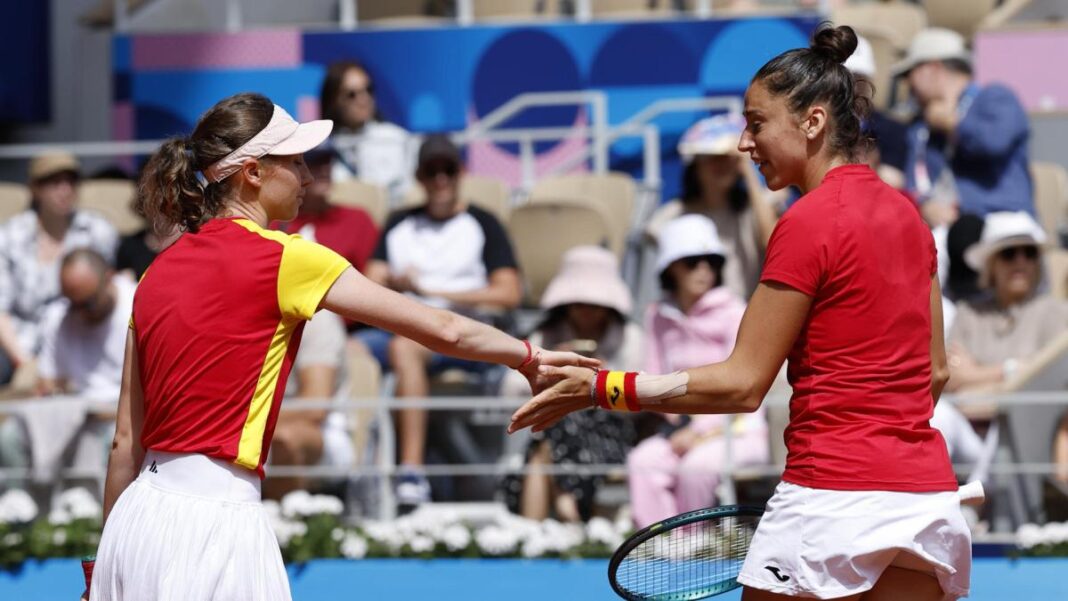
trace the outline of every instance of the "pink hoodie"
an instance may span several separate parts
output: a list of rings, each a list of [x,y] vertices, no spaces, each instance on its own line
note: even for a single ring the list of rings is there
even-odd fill
[[[735,344],[740,323],[746,307],[745,302],[727,287],[719,286],[704,294],[686,315],[672,300],[662,300],[649,305],[645,317],[645,354],[642,369],[649,373],[667,373],[722,361],[728,358]],[[702,432],[722,427],[726,424],[726,415],[693,415],[690,427]],[[760,416],[757,423],[764,421]]]

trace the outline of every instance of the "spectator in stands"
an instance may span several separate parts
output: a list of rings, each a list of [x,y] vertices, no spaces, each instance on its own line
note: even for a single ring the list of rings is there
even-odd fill
[[[332,168],[336,161],[333,147],[329,142],[305,154],[305,161],[315,181],[307,188],[297,218],[282,227],[289,233],[300,233],[304,238],[320,243],[345,257],[358,271],[363,272],[378,240],[378,228],[366,211],[357,207],[345,207],[331,204],[329,197],[332,178]]]
[[[630,291],[620,276],[615,254],[601,247],[583,246],[571,249],[563,257],[560,270],[547,287],[540,302],[546,316],[530,337],[531,342],[550,349],[568,349],[601,359],[605,369],[634,370],[640,365],[642,334],[639,325],[626,321],[633,303]],[[526,464],[530,467],[557,465],[619,464],[623,462],[636,437],[634,424],[630,417],[603,411],[573,413],[543,433],[535,434],[526,451]],[[604,476],[556,475],[552,479],[546,474],[533,473],[520,477],[507,477],[504,484],[506,501],[510,509],[532,519],[543,519],[552,514],[564,521],[588,520],[593,513],[595,493]],[[503,385],[503,396],[524,396],[523,383],[509,374]]]
[[[115,265],[116,270],[138,282],[158,254],[173,243],[181,235],[181,231],[175,230],[168,236],[161,236],[155,232],[154,228],[147,226],[138,231],[121,237],[117,249]]]
[[[309,466],[318,465],[342,467],[352,465],[354,455],[347,420],[343,412],[324,409],[294,409],[294,402],[303,399],[325,400],[337,398],[346,380],[346,334],[344,320],[330,311],[319,311],[305,326],[286,392],[288,410],[283,410],[279,415],[271,448],[270,460],[274,465],[293,466]],[[305,477],[272,477],[264,482],[264,495],[269,498],[279,499],[292,490],[312,488],[317,482]]]
[[[925,219],[934,226],[954,223],[959,212],[985,217],[989,213],[1003,211],[1023,211],[1033,214],[1034,210],[1028,155],[1029,124],[1025,111],[1012,91],[999,84],[980,86],[973,80],[970,55],[961,36],[948,29],[930,28],[918,33],[910,45],[906,58],[894,67],[895,74],[905,76],[920,111],[908,130],[908,154],[905,171],[907,188],[923,203]]]
[[[365,273],[372,281],[418,297],[429,304],[450,308],[478,318],[487,318],[493,313],[514,309],[520,303],[521,291],[518,270],[510,241],[503,227],[492,215],[465,201],[458,193],[463,170],[459,149],[445,135],[431,135],[421,145],[416,176],[426,192],[426,202],[421,206],[396,212],[389,218]],[[429,392],[429,375],[453,367],[479,372],[486,370],[487,364],[456,360],[432,352],[412,340],[392,336],[380,330],[362,330],[357,334],[384,368],[392,367],[396,375],[398,397],[426,397]],[[424,457],[427,417],[426,410],[411,408],[399,411],[398,427],[401,473],[398,479],[397,496],[402,505],[414,505],[429,499],[429,484],[421,472]]]
[[[645,317],[645,351],[643,370],[653,373],[667,373],[725,360],[732,351],[746,304],[738,295],[721,284],[725,265],[725,250],[711,221],[701,215],[684,215],[668,223],[662,231],[656,264],[665,298],[648,306]],[[733,441],[731,450],[733,465],[742,466],[767,462],[769,457],[767,425],[763,409],[756,413],[733,417],[724,415],[672,416],[674,420],[665,422],[659,434],[645,439],[627,457],[632,515],[636,526],[640,528],[682,512],[715,505],[717,489],[725,462],[726,448],[723,433],[727,427],[732,427]]]
[[[987,216],[981,239],[964,254],[968,263],[980,273],[980,285],[989,293],[980,300],[958,304],[958,312],[948,339],[948,360],[952,376],[946,390],[955,391],[993,390],[1012,379],[1013,375],[1037,353],[1068,329],[1068,304],[1047,293],[1040,293],[1042,249],[1046,242],[1045,233],[1030,215],[1024,212],[996,212]]]
[[[67,254],[62,260],[60,270],[60,284],[64,302],[52,303],[42,322],[42,348],[38,358],[38,392],[42,394],[70,393],[101,401],[118,402],[125,346],[135,287],[133,280],[116,274],[103,256],[95,250],[80,247]]]
[[[321,118],[334,120],[335,130],[331,138],[338,158],[333,165],[333,174],[335,181],[354,178],[385,188],[393,199],[400,199],[411,185],[415,141],[409,132],[398,126],[384,121],[376,105],[374,83],[370,73],[363,65],[354,61],[340,61],[330,65],[322,85],[320,96]]]
[[[739,117],[721,115],[701,120],[689,128],[680,141],[678,151],[687,164],[684,170],[681,199],[664,204],[652,218],[646,233],[657,239],[662,224],[683,213],[703,214],[714,222],[724,245],[727,258],[723,284],[743,298],[749,298],[758,282],[766,247],[776,220],[773,206],[783,195],[774,195],[766,189],[752,163],[737,152],[737,145],[745,122]]]
[[[0,384],[9,382],[16,367],[36,357],[41,345],[41,320],[49,303],[60,298],[59,260],[67,252],[78,247],[87,247],[97,251],[109,262],[114,259],[117,235],[114,229],[103,217],[77,208],[80,165],[74,156],[64,153],[40,155],[31,161],[29,172],[31,207],[0,225]]]
[[[907,153],[907,130],[904,124],[881,111],[873,108],[865,125],[865,133],[873,139],[874,143],[869,150],[868,162],[884,182],[898,189],[904,188],[905,183],[904,172]],[[860,91],[870,98],[874,91],[874,81],[876,77],[876,67],[873,49],[869,41],[862,36],[857,35],[858,44],[856,49],[844,64],[853,73]]]
[[[41,324],[42,349],[37,361],[37,393],[42,395],[65,394],[86,399],[89,403],[64,401],[60,403],[28,404],[0,425],[0,465],[7,467],[34,467],[39,471],[57,467],[69,459],[83,467],[102,468],[114,429],[112,416],[118,403],[126,339],[132,307],[135,285],[133,281],[115,273],[100,253],[87,248],[78,248],[65,255],[58,270],[63,298],[48,307]]]

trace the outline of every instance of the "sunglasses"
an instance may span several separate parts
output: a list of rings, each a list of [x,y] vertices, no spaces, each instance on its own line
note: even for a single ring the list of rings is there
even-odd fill
[[[432,164],[421,167],[419,171],[422,179],[433,179],[442,174],[450,178],[456,177],[459,172],[459,165],[452,163],[443,163],[439,164]]]
[[[348,100],[353,100],[362,95],[373,96],[374,94],[374,89],[373,85],[369,85],[364,88],[351,88],[342,90],[342,97]]]
[[[997,257],[1003,261],[1010,262],[1014,260],[1021,255],[1029,260],[1037,260],[1039,253],[1038,247],[1029,245],[1016,246],[1005,248],[1001,250],[997,253]]]
[[[690,256],[679,259],[679,262],[683,264],[687,269],[692,270],[698,267],[698,264],[705,263],[710,267],[714,269],[722,262],[718,255],[701,255],[699,256]]]

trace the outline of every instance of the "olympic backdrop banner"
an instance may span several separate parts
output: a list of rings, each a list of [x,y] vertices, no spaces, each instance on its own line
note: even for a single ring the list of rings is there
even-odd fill
[[[373,76],[378,107],[385,118],[413,132],[458,131],[470,126],[520,92],[602,89],[608,98],[610,124],[618,124],[657,99],[741,94],[758,67],[786,49],[804,46],[819,20],[818,15],[773,18],[569,23],[365,30],[327,33],[280,29],[236,33],[142,34],[116,37],[114,45],[114,134],[117,139],[152,139],[190,131],[198,116],[220,98],[245,90],[264,93],[302,120],[319,117],[318,94],[326,66],[335,60],[354,59],[366,65]],[[518,150],[513,144],[483,143],[468,148],[467,163],[471,172],[493,174],[515,185],[520,177]],[[704,114],[697,112],[666,114],[655,121],[662,131],[663,178],[669,194],[677,185],[679,168],[674,149],[681,132]],[[586,110],[578,107],[549,107],[525,111],[506,123],[505,127],[573,127],[587,124]],[[545,142],[536,146],[537,174],[583,150],[584,142]],[[641,142],[635,138],[620,140],[611,148],[611,167],[640,176]]]

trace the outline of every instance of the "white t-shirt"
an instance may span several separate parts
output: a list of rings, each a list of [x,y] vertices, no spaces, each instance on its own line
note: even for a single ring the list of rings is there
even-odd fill
[[[392,199],[400,199],[410,188],[414,175],[418,140],[407,131],[397,125],[381,122],[369,122],[358,134],[339,130],[331,139],[340,160],[334,160],[331,176],[335,182],[353,178],[385,188]]]
[[[110,316],[98,324],[88,324],[79,315],[68,312],[68,303],[64,300],[49,308],[43,320],[43,347],[38,359],[38,371],[41,377],[54,380],[65,380],[72,393],[101,402],[117,403],[120,391],[127,334],[136,284],[125,276],[117,275],[112,280],[116,289],[116,304]]]

